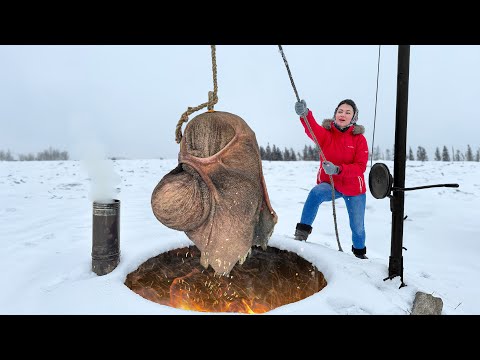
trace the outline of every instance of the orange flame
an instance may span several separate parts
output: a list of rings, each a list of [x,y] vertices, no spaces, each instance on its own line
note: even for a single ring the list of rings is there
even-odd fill
[[[264,302],[258,300],[255,296],[248,298],[244,291],[239,292],[232,283],[228,277],[216,276],[207,279],[200,285],[197,280],[201,274],[196,268],[187,275],[174,279],[170,287],[170,306],[181,309],[198,311],[203,312],[232,312],[253,314],[264,313],[273,308]]]

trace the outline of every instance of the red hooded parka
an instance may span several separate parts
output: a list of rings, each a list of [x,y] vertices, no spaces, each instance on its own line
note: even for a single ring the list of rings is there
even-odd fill
[[[317,123],[310,109],[306,118],[327,160],[340,167],[341,171],[338,175],[332,175],[335,189],[341,193],[348,196],[355,196],[361,194],[366,193],[366,189],[364,175],[368,160],[368,147],[366,139],[363,134],[365,130],[363,126],[355,124],[351,126],[343,133],[334,126],[334,120],[330,119],[323,120],[322,127]],[[324,182],[330,183],[329,175],[325,173],[322,167],[322,158],[317,176],[317,184]],[[300,117],[301,122],[305,129],[306,134],[313,140],[312,136],[303,118],[304,117]]]

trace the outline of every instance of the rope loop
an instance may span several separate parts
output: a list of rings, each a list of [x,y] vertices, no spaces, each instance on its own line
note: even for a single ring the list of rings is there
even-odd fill
[[[216,54],[216,50],[215,45],[211,45],[212,68],[213,78],[213,84],[214,90],[209,92],[208,101],[195,107],[188,107],[186,111],[182,115],[176,126],[175,134],[176,142],[180,143],[183,136],[182,133],[182,125],[188,121],[188,116],[197,111],[207,106],[208,111],[213,112],[214,110],[214,106],[218,101],[217,90],[218,92],[217,75]]]

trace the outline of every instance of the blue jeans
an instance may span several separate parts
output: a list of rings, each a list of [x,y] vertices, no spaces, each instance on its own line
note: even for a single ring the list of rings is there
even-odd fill
[[[366,233],[365,235],[364,221],[366,204],[366,194],[362,194],[355,196],[346,196],[335,190],[335,199],[342,197],[345,202],[349,217],[352,234],[352,239],[353,247],[357,249],[363,249],[365,246]],[[327,201],[332,201],[332,188],[330,183],[324,182],[315,186],[310,192],[304,205],[301,218],[301,223],[312,226],[321,203]]]

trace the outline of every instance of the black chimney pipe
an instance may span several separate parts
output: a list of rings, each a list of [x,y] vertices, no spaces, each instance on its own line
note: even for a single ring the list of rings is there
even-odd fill
[[[93,202],[93,215],[92,238],[92,271],[101,276],[109,273],[114,270],[119,263],[120,257],[120,201],[114,198],[111,202]]]

